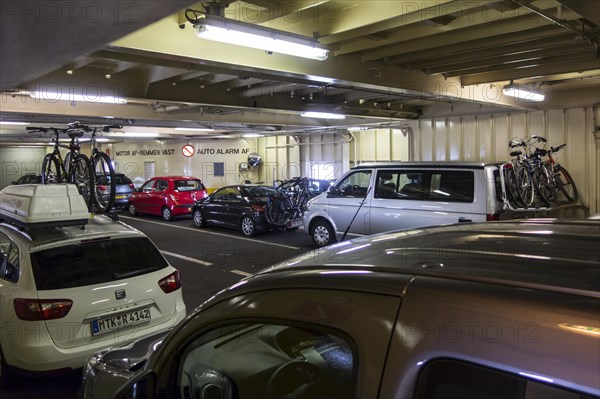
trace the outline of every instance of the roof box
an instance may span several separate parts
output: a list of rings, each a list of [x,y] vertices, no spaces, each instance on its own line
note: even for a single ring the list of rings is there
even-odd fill
[[[47,185],[37,184],[10,185],[0,191],[0,217],[19,226],[30,229],[34,228],[55,227],[77,225],[83,225],[88,222],[90,215],[84,199],[79,193],[77,187],[72,184],[53,184]]]

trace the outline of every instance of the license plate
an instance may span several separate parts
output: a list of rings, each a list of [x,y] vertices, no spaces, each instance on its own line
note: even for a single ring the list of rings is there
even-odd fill
[[[116,330],[132,325],[137,324],[151,320],[150,312],[149,308],[144,308],[129,312],[116,315],[91,321],[91,327],[92,335],[97,335]]]
[[[299,219],[295,220],[292,220],[288,221],[286,225],[288,228],[292,228],[301,226],[303,222]]]
[[[124,195],[117,195],[116,194],[115,199],[124,199],[127,197]]]

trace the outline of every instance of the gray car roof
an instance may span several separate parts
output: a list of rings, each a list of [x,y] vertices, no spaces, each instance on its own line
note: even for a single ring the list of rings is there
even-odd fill
[[[427,228],[374,235],[340,243],[302,255],[264,270],[263,274],[280,275],[287,271],[304,271],[329,269],[362,270],[390,274],[435,276],[445,278],[475,281],[600,297],[600,222],[588,220],[568,220],[560,221],[536,219],[518,222],[492,222]],[[359,277],[366,282],[371,275],[365,274]]]

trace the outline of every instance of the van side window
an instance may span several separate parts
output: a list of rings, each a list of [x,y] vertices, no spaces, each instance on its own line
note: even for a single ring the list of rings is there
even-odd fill
[[[434,200],[438,200],[454,202],[473,202],[474,196],[474,174],[470,171],[432,171],[431,174],[429,195],[429,199]]]
[[[0,279],[6,280],[14,283],[18,282],[20,272],[18,247],[5,235],[0,233]]]
[[[367,171],[358,171],[347,176],[337,184],[336,189],[336,195],[343,197],[351,197],[362,198],[366,197],[368,189],[371,176],[371,170]]]
[[[388,183],[383,183],[381,187],[376,192],[376,198],[390,198],[416,200],[429,200],[451,202],[473,202],[474,198],[474,173],[470,171],[455,171],[450,170],[446,171],[433,170],[431,171],[411,171],[379,172],[378,177],[378,183],[386,181],[384,178],[391,177],[396,186],[396,192],[391,196],[385,196],[383,187]]]
[[[449,359],[435,360],[425,366],[419,376],[414,398],[419,399],[435,398],[439,399],[472,398],[500,399],[505,398],[526,399],[543,398],[566,399],[591,399],[591,396],[581,394],[552,385],[547,385],[527,378],[496,370],[486,367],[461,361]]]

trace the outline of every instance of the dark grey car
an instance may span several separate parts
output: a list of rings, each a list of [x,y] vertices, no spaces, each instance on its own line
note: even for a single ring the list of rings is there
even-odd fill
[[[130,195],[135,191],[135,187],[132,181],[125,175],[121,173],[115,173],[115,198],[113,206],[121,208],[127,206]],[[110,190],[106,190],[106,186],[110,184],[106,175],[97,176],[97,190],[102,194],[105,201],[108,201],[108,198]]]
[[[434,227],[375,235],[341,243],[296,257],[245,279],[211,298],[170,333],[151,337],[132,346],[119,347],[94,355],[87,364],[83,389],[86,398],[122,397],[213,398],[440,398],[561,398],[570,399],[597,398],[600,394],[600,323],[599,316],[600,296],[600,221],[591,220],[530,220],[522,222],[495,222]]]

